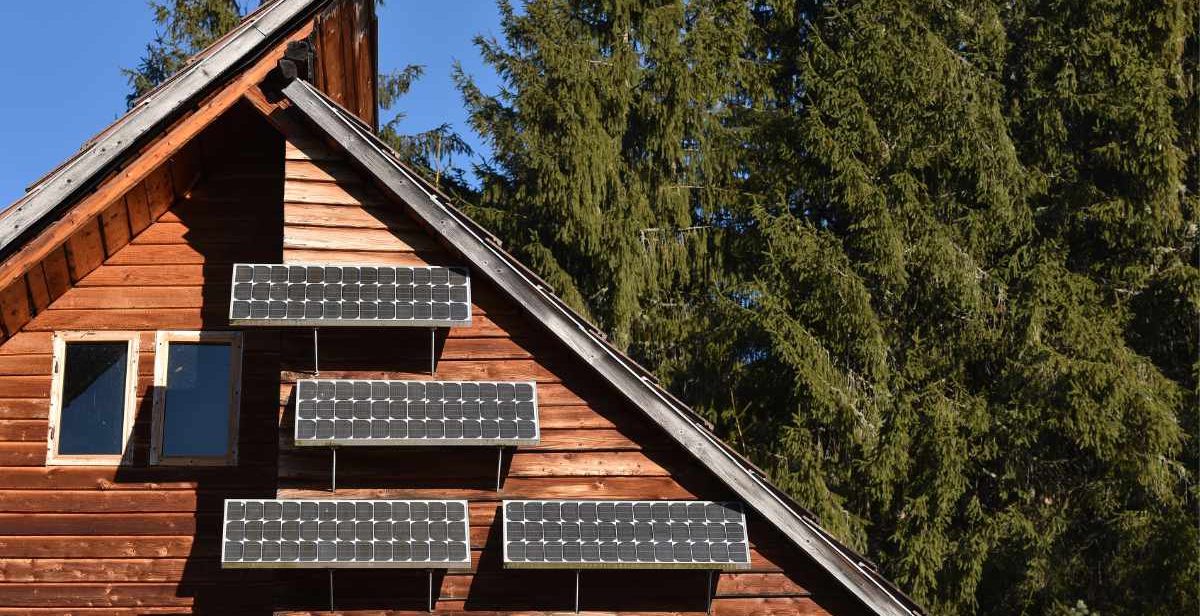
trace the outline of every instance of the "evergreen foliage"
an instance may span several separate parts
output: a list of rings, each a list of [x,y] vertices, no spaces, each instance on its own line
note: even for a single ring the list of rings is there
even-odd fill
[[[122,69],[132,91],[126,97],[128,107],[132,107],[138,99],[183,67],[190,56],[203,49],[240,22],[243,11],[237,0],[150,0],[149,4],[159,29],[154,40],[147,44],[146,52],[135,69]]]
[[[843,2],[684,0],[531,0],[519,11],[502,1],[503,40],[477,39],[482,54],[504,81],[500,93],[484,93],[460,70],[458,80],[475,129],[493,148],[475,214],[567,299],[718,424],[720,430],[838,535],[879,561],[885,572],[936,614],[1088,613],[1177,614],[1197,611],[1197,396],[1200,278],[1197,268],[1196,6],[1183,1]]]

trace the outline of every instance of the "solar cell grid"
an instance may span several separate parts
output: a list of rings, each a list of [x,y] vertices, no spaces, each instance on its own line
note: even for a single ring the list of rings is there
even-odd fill
[[[278,325],[361,326],[365,324],[396,326],[430,326],[441,327],[470,325],[471,298],[469,273],[465,268],[432,266],[426,267],[403,267],[364,265],[318,265],[234,264],[230,308],[230,322],[244,325]]]
[[[295,443],[302,446],[365,445],[515,445],[538,443],[539,435],[536,382],[397,381],[365,380],[302,380],[297,383],[295,409]]]
[[[739,504],[704,501],[505,501],[503,505],[504,561],[507,568],[682,568],[741,569],[750,566],[745,517]]]
[[[469,525],[466,501],[410,501],[254,500],[226,499],[223,525],[222,566],[226,568],[340,568],[352,567],[425,568],[468,568],[470,564]]]

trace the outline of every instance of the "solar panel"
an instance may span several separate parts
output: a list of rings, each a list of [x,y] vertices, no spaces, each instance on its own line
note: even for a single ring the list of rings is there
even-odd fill
[[[225,503],[221,563],[225,568],[470,568],[469,526],[466,500],[407,501],[228,499]]]
[[[229,318],[231,323],[243,325],[346,326],[417,326],[440,327],[467,326],[471,321],[471,297],[469,272],[463,267],[415,267],[326,265],[234,264]]]
[[[704,501],[537,501],[504,501],[504,564],[511,568],[652,568],[741,569],[750,567],[745,517],[739,504]]]
[[[357,445],[508,445],[537,444],[540,434],[538,416],[536,384],[529,382],[331,380],[298,380],[296,391],[295,443],[302,446]]]

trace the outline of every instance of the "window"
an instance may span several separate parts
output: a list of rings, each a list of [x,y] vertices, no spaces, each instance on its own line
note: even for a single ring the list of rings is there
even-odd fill
[[[55,334],[53,340],[53,365],[47,463],[53,465],[113,465],[128,461],[128,446],[133,424],[136,397],[138,334],[134,332],[71,332]]]
[[[156,339],[153,439],[151,457],[151,464],[220,465],[236,463],[236,450],[242,350],[240,332],[158,332]]]

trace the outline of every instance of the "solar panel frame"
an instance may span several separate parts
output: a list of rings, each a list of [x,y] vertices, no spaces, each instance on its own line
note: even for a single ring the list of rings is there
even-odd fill
[[[523,569],[643,569],[647,570],[660,569],[675,570],[679,569],[736,571],[750,569],[749,539],[745,512],[740,502],[659,500],[593,500],[542,499],[538,500],[504,500],[501,505],[503,560],[504,568]],[[560,513],[555,516],[562,520],[561,506],[569,504],[581,508],[588,504],[595,504],[598,511],[602,504],[612,504],[614,511],[623,506],[629,506],[631,512],[640,505],[673,507],[701,505],[707,510],[709,506],[717,506],[737,514],[735,519],[723,518],[721,524],[725,526],[732,524],[740,529],[741,540],[725,540],[723,545],[739,546],[741,559],[735,561],[731,551],[729,560],[722,561],[676,560],[672,561],[658,560],[651,561],[635,560],[599,561],[569,560],[564,559],[555,561],[541,560],[534,561],[514,560],[510,553],[510,524],[517,521],[511,519],[509,506],[516,504],[526,507],[532,505],[558,504]],[[599,547],[602,542],[600,536],[595,540],[583,540],[582,526],[578,531],[581,537],[577,544],[581,547],[585,543]],[[626,543],[645,544],[650,540],[631,539]],[[551,544],[544,536],[538,540],[544,547]],[[556,539],[552,542],[566,545],[566,541]],[[615,538],[609,544],[613,544],[613,550],[617,550]],[[637,528],[630,528],[627,532],[634,533]],[[705,539],[711,545],[715,545],[711,540]],[[558,532],[567,527],[560,526]]]
[[[381,500],[341,499],[226,499],[223,508],[221,543],[221,567],[229,569],[324,569],[341,568],[364,569],[433,569],[463,570],[471,568],[471,548],[469,503],[465,500]],[[267,536],[269,523],[275,521],[275,516],[266,514],[267,503],[278,503],[280,512],[279,538],[260,541],[260,548],[268,543],[278,544],[282,556],[284,542],[296,545],[297,560],[229,560],[228,551],[234,542],[244,547],[249,543],[246,539],[230,541],[231,522],[245,521],[242,533],[250,520],[246,515],[239,520],[230,520],[231,503],[241,503],[244,511],[249,510],[248,503],[260,503],[264,510],[263,515],[255,516],[255,521],[263,521],[262,528],[254,530]],[[375,553],[375,544],[389,543],[389,555],[396,555],[398,545],[408,545],[410,555],[418,545],[425,545],[427,554],[434,543],[446,544],[447,560],[341,560],[318,560],[322,545],[343,545],[348,543],[354,544],[352,554],[356,559],[361,553],[359,545],[372,544],[371,554]],[[387,533],[391,533],[397,523],[408,521],[413,523],[405,527],[411,535],[415,528],[421,528],[424,535],[431,536],[430,515],[438,503],[445,511],[440,517],[448,517],[453,504],[462,510],[462,519],[451,521],[461,526],[461,531],[453,531],[463,540],[378,540],[378,534],[383,532],[381,524],[389,524]],[[288,540],[281,537],[294,529],[283,529],[287,504],[297,504],[297,511],[304,511],[310,505],[321,511],[331,507],[338,513],[334,520],[316,519],[320,534],[327,531],[319,525],[332,521],[335,540]],[[385,503],[393,510],[396,504],[405,504],[408,511],[416,511],[415,505],[425,504],[425,515],[416,516],[410,513],[399,517],[421,517],[426,519],[407,520],[384,520],[376,516],[366,519],[360,517],[360,504],[370,504],[373,513],[377,503]],[[363,521],[370,524],[371,542],[357,537],[345,539],[337,535],[344,533],[345,526],[336,522],[355,522],[350,532],[360,533]],[[450,560],[451,543],[465,545],[464,558]],[[344,518],[340,515],[347,504],[354,513],[354,518]],[[433,524],[447,521],[445,529],[448,538],[451,534],[450,520],[432,520]],[[312,552],[314,559],[298,560],[302,552]],[[295,532],[302,533],[313,528],[304,529],[298,520]],[[312,550],[303,550],[302,545],[313,545]],[[339,555],[338,547],[333,547],[335,557]],[[414,526],[423,523],[424,527]]]
[[[472,324],[472,292],[469,268],[457,266],[397,266],[384,264],[298,263],[281,264],[235,263],[231,269],[231,287],[228,316],[230,325],[264,327],[468,327]],[[386,270],[393,281],[381,286],[375,283],[375,292],[384,287],[391,287],[398,298],[404,295],[398,290],[403,286],[395,282],[402,272],[412,272],[414,282],[410,283],[414,300],[375,301],[347,300],[341,297],[341,274],[351,269],[360,274],[365,270],[374,270],[376,276]],[[372,313],[378,315],[381,306],[393,305],[391,318],[370,318],[358,316],[353,318],[310,316],[312,310],[326,311],[325,306],[336,304],[339,315],[347,302],[353,302],[358,310],[363,306],[373,306]],[[445,305],[449,315],[444,318],[418,318],[415,313],[418,304],[430,306]],[[457,288],[465,288],[465,300],[433,301],[435,287],[447,286],[446,294]],[[236,312],[241,303],[251,315],[254,310],[284,310],[283,318],[240,316]],[[305,275],[303,299],[291,298],[291,289],[302,283],[290,280],[296,270],[303,270]],[[419,271],[429,272],[428,280],[432,281],[435,272],[447,271],[447,283],[415,283]],[[399,306],[406,303],[413,305],[414,318],[396,318]],[[325,271],[333,269],[339,270],[339,281],[324,283]],[[238,281],[239,268],[251,268],[251,281]],[[258,285],[267,285],[266,298],[253,298]],[[430,301],[418,301],[419,289],[429,289]],[[250,285],[250,299],[242,299],[237,296],[246,284]],[[267,281],[254,281],[259,272],[256,268],[266,268]],[[303,316],[288,318],[285,313],[294,308],[303,311]],[[450,285],[450,275],[459,275],[464,279],[461,285]],[[321,270],[322,282],[308,282],[308,276],[316,276],[315,269]],[[320,285],[320,292],[310,296],[308,287]],[[288,280],[274,281],[280,271],[281,267]],[[456,309],[463,314],[462,318],[452,318]],[[326,292],[333,298],[335,290],[337,299],[327,301]],[[364,287],[356,286],[355,297]],[[465,304],[465,312],[457,308]]]
[[[297,447],[358,446],[504,446],[536,445],[540,440],[540,411],[536,381],[398,380],[363,379],[304,379],[297,381],[294,405],[293,438]],[[532,403],[532,419],[522,419],[517,415],[510,419],[504,417],[503,402],[498,399],[497,419],[483,418],[483,410],[476,411],[482,418],[478,421],[496,422],[498,436],[504,422],[512,421],[514,430],[521,430],[521,424],[532,422],[533,436],[507,438],[482,436],[478,437],[410,437],[412,424],[407,422],[421,421],[426,429],[429,421],[442,422],[442,435],[446,435],[448,422],[476,421],[463,410],[459,412],[464,418],[446,417],[445,396],[439,397],[442,401],[441,418],[395,418],[391,416],[391,393],[397,389],[394,385],[402,385],[406,393],[412,390],[411,384],[422,384],[422,390],[428,392],[428,384],[439,384],[444,391],[446,385],[456,385],[461,392],[463,385],[495,385],[498,391],[504,385],[512,385],[517,392],[520,386],[528,386],[531,392],[530,400],[521,400],[515,392],[513,413],[520,413],[519,405],[524,402]],[[319,390],[322,383],[331,385],[336,395],[329,399],[335,418],[320,418],[312,421],[345,422],[351,437],[301,437],[302,421],[310,421],[302,418],[301,404],[314,399],[301,396],[302,384],[313,384],[313,389]],[[377,386],[387,386],[389,397],[369,398],[353,397],[349,398],[351,418],[337,418],[338,402],[347,402],[336,397],[338,383],[349,383],[352,390],[356,384],[370,384],[371,394],[375,393]],[[406,421],[405,437],[392,437],[392,422]],[[375,403],[388,401],[389,417],[376,417]],[[376,425],[388,423],[387,437],[377,437]],[[370,402],[365,411],[354,407],[361,402]],[[368,436],[354,437],[354,430],[363,430]],[[459,395],[460,406],[466,406],[465,398]],[[356,417],[370,412],[369,417]],[[405,397],[404,402],[413,402]]]

